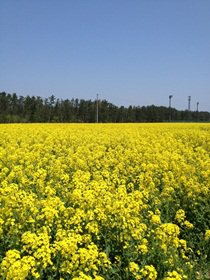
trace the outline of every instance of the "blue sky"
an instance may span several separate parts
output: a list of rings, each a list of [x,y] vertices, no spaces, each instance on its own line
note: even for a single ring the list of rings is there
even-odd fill
[[[19,95],[37,95],[43,97],[48,97],[53,94],[59,98],[95,99],[97,92],[101,99],[105,99],[117,105],[159,105],[168,106],[169,95],[173,94],[172,106],[178,109],[187,109],[187,101],[189,94],[191,98],[191,109],[195,111],[197,102],[199,102],[199,109],[210,111],[210,0],[43,0],[0,0],[0,91],[15,92]]]

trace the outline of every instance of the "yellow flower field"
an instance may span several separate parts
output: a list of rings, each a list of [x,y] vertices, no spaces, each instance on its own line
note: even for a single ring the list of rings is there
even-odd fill
[[[210,124],[9,124],[0,126],[0,279],[15,280],[30,279],[69,279],[73,280],[134,279],[156,280],[209,279],[210,265]]]

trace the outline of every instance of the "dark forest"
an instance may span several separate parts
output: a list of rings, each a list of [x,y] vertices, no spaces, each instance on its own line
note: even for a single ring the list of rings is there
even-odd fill
[[[157,106],[153,105],[147,106],[130,106],[126,107],[122,106],[119,107],[105,100],[87,100],[75,98],[62,100],[57,98],[53,95],[44,99],[39,96],[19,96],[15,93],[0,92],[0,123],[42,123],[46,122],[61,123],[75,122],[84,123],[93,123],[97,121],[97,106],[98,108],[98,122],[105,123],[149,122],[206,122],[210,121],[210,112],[184,110],[183,111],[163,106]]]

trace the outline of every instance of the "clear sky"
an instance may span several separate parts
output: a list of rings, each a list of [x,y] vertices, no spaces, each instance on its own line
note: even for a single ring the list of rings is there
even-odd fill
[[[169,106],[169,94],[173,95],[172,106],[178,109],[187,109],[187,101],[189,94],[191,98],[191,109],[196,111],[196,103],[199,102],[199,110],[210,111],[210,0],[0,0],[0,91],[11,93],[15,92],[19,95],[32,95],[44,97],[48,97],[53,94],[57,97],[63,99],[69,98],[90,99],[95,99],[98,92],[100,99],[106,99],[110,102],[117,105],[158,105]]]

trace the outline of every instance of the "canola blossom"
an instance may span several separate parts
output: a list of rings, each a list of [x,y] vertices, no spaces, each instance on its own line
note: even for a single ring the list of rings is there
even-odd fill
[[[12,280],[57,279],[83,280],[124,279],[161,280],[208,279],[210,263],[210,124],[11,124],[9,125],[0,125],[0,279]]]

